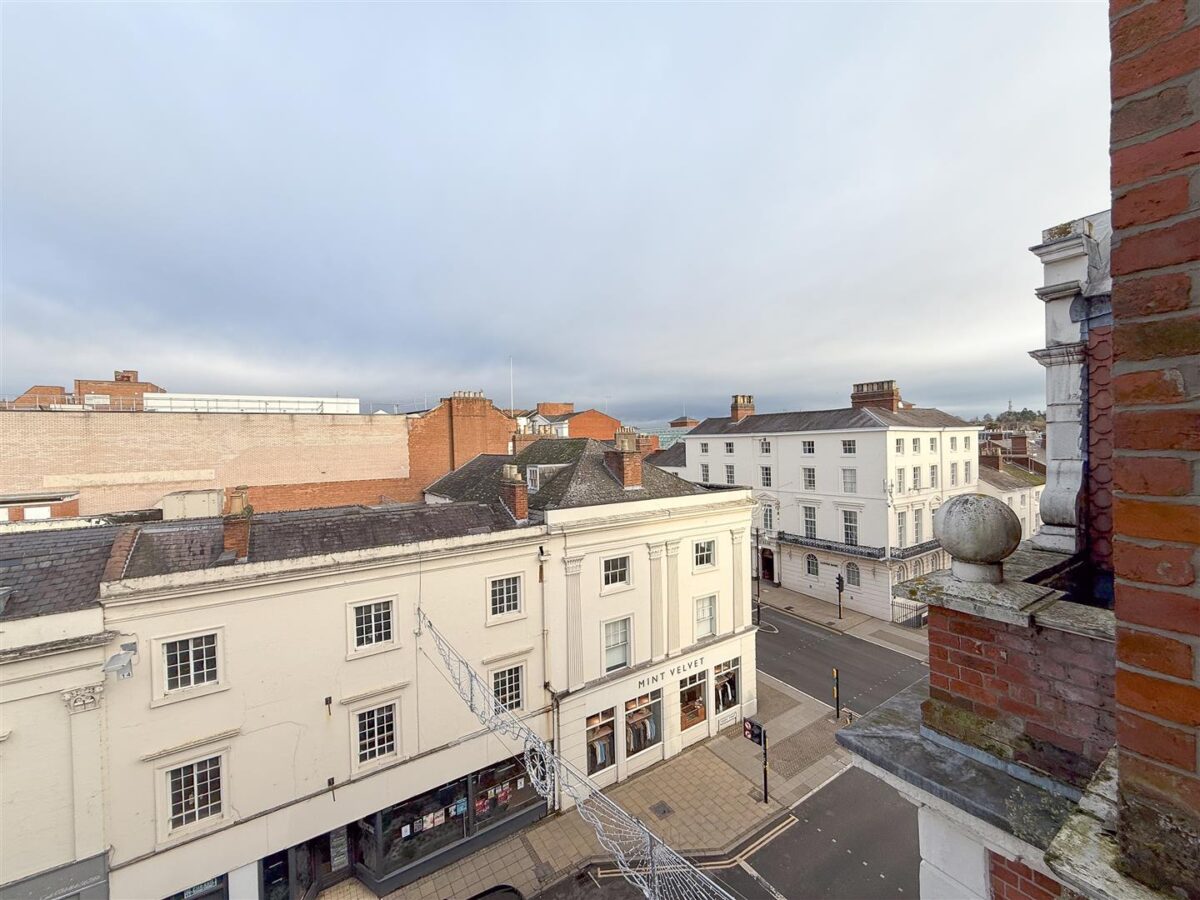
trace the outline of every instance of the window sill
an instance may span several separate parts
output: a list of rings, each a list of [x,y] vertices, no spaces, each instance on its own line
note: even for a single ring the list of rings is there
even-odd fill
[[[368,775],[373,772],[406,760],[408,757],[402,755],[398,752],[394,752],[362,763],[352,762],[351,773],[353,777]]]
[[[357,647],[349,649],[345,657],[347,661],[378,655],[395,650],[400,649],[401,645],[398,641],[394,640],[390,642],[367,645],[360,648]]]
[[[717,570],[719,566],[715,563],[704,565],[699,566],[693,565],[692,570],[692,574],[699,574],[712,572]]]
[[[180,689],[155,696],[150,702],[151,708],[156,708],[229,690],[231,686],[226,683],[218,683],[213,685],[206,685],[198,687]]]
[[[627,592],[634,590],[635,585],[631,583],[618,583],[606,587],[602,587],[598,595],[604,597]]]
[[[155,850],[164,850],[210,832],[218,830],[232,822],[233,818],[228,812],[223,812],[215,816],[208,817],[200,821],[186,825],[159,835],[155,846]]]
[[[514,613],[508,613],[501,615],[488,615],[485,623],[485,627],[492,627],[523,620],[528,618],[528,613],[524,610]]]

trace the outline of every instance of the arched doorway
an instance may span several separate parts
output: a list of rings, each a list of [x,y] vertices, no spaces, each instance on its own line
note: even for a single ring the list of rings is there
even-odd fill
[[[761,551],[760,562],[760,575],[762,580],[773,583],[775,582],[774,563],[774,555],[772,550],[763,548]]]

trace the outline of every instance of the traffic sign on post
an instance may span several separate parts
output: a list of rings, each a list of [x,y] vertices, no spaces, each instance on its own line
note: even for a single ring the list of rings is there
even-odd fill
[[[763,737],[764,731],[763,726],[752,719],[746,718],[743,722],[743,731],[744,737],[759,745],[763,744]]]

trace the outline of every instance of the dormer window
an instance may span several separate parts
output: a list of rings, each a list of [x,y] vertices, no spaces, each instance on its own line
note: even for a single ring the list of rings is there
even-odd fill
[[[526,472],[527,487],[530,494],[535,493],[539,490],[540,484],[540,477],[538,468],[535,466],[528,466]]]

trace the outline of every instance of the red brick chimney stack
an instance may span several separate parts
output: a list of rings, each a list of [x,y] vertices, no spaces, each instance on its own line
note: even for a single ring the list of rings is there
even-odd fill
[[[610,468],[625,489],[634,489],[642,487],[642,466],[643,454],[638,451],[637,431],[630,427],[622,426],[616,430],[614,438],[615,449],[606,451],[605,458]]]
[[[521,476],[519,469],[515,464],[505,464],[502,470],[500,493],[500,498],[505,507],[517,522],[522,524],[528,522],[528,489],[525,481]]]
[[[979,463],[981,467],[987,467],[998,471],[1002,469],[1000,447],[990,446],[989,447],[981,448],[979,456]]]
[[[638,434],[636,441],[636,446],[639,453],[643,459],[649,454],[660,450],[660,438],[656,435],[650,435]]]
[[[897,412],[902,406],[900,390],[895,380],[858,383],[854,384],[850,399],[852,408],[864,408],[869,407],[886,409],[892,412]]]
[[[755,413],[754,399],[753,395],[733,395],[731,405],[731,417],[734,423],[739,422]]]

